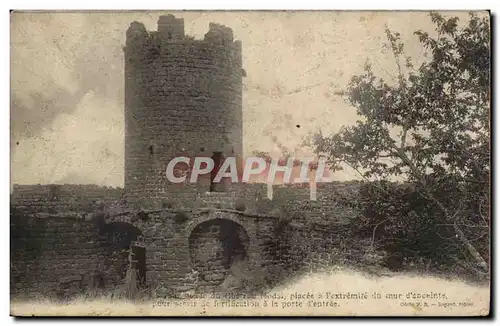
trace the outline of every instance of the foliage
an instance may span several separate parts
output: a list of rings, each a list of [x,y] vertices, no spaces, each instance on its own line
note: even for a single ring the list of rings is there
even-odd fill
[[[401,267],[404,258],[407,263],[419,261],[423,259],[428,262],[439,262],[440,266],[436,268],[448,268],[456,264],[452,258],[460,254],[459,248],[448,240],[456,237],[453,228],[447,225],[442,225],[440,211],[434,206],[428,205],[427,199],[422,196],[411,186],[385,182],[376,183],[366,183],[361,190],[361,200],[364,204],[364,214],[359,216],[356,224],[357,232],[371,239],[371,245],[375,250],[380,249],[387,251],[393,256],[389,266],[394,268]]]
[[[392,82],[376,77],[370,65],[366,65],[364,73],[352,78],[346,90],[339,94],[345,96],[361,118],[355,125],[342,128],[338,133],[328,137],[318,134],[313,138],[317,154],[326,156],[331,164],[339,170],[344,165],[351,167],[367,180],[398,180],[412,187],[402,202],[399,194],[382,187],[373,199],[380,200],[377,213],[368,217],[376,220],[381,213],[390,220],[384,227],[389,235],[413,242],[412,247],[428,242],[427,246],[434,242],[432,233],[436,233],[438,224],[450,226],[454,235],[445,242],[464,257],[457,258],[463,263],[471,258],[474,263],[473,269],[487,270],[486,256],[480,254],[469,238],[478,236],[478,229],[489,229],[489,219],[486,215],[489,209],[490,139],[489,109],[490,105],[490,63],[489,22],[487,18],[479,18],[473,13],[465,26],[459,28],[459,20],[455,17],[447,19],[436,13],[431,13],[430,17],[435,26],[435,36],[423,31],[414,32],[428,57],[417,69],[413,66],[411,58],[406,56],[400,34],[386,29],[388,48],[394,56],[397,75]],[[433,248],[419,248],[419,255]],[[489,240],[483,233],[483,240]]]
[[[241,199],[237,199],[235,203],[235,208],[237,211],[244,212],[246,209],[246,205],[245,201]]]
[[[165,209],[172,209],[174,208],[176,204],[174,200],[168,199],[166,199],[162,201],[162,208]]]
[[[189,217],[187,213],[183,211],[179,211],[174,217],[174,221],[179,224],[181,224],[185,222],[189,219]]]

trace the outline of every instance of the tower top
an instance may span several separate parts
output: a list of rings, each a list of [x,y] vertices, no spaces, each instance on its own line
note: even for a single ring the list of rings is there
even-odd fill
[[[231,43],[234,41],[233,30],[227,26],[216,23],[209,23],[209,31],[205,34],[204,39],[207,41],[213,41],[211,42],[222,44]]]
[[[127,44],[131,41],[135,44],[135,41],[142,38],[144,40],[154,37],[160,40],[160,44],[175,41],[186,40],[185,31],[184,18],[177,18],[171,14],[159,16],[157,23],[157,31],[148,31],[143,23],[135,21],[132,22],[127,30]],[[231,28],[218,23],[210,22],[208,32],[204,35],[204,39],[198,41],[203,41],[221,45],[231,44],[235,42],[233,31]],[[139,43],[143,43],[140,40]]]
[[[160,16],[157,23],[158,29],[159,34],[161,39],[172,40],[179,39],[183,39],[185,35],[184,34],[184,18],[177,18],[173,15],[169,14],[170,15],[164,15]]]

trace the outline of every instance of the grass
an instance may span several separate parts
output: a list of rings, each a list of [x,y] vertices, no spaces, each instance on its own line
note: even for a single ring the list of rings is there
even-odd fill
[[[85,295],[66,302],[59,302],[46,298],[29,301],[11,300],[11,315],[20,316],[164,316],[257,315],[297,315],[344,316],[348,315],[371,316],[403,315],[408,316],[416,315],[429,316],[475,316],[489,314],[490,287],[467,284],[462,281],[419,275],[397,274],[392,276],[374,277],[351,270],[334,268],[320,273],[311,273],[273,290],[265,298],[229,300],[224,299],[204,298],[177,300],[173,299],[127,300],[108,295],[95,296]],[[330,299],[326,293],[367,293],[369,299]],[[441,299],[407,299],[407,293],[430,294],[441,294],[445,297]],[[372,293],[380,293],[380,299],[372,299]],[[336,307],[326,306],[337,303]],[[423,307],[424,301],[429,307]]]

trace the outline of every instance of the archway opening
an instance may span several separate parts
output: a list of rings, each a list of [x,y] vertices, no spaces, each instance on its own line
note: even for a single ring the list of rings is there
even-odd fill
[[[130,247],[130,269],[134,274],[136,278],[136,284],[140,287],[145,287],[146,283],[146,250],[144,244],[137,242],[133,242]]]
[[[246,260],[249,241],[247,233],[241,225],[233,221],[226,219],[214,219],[199,224],[194,228],[189,237],[189,246],[191,261],[194,268],[198,273],[199,281],[201,286],[216,286],[221,284],[226,278],[233,264]]]
[[[128,271],[132,273],[137,286],[141,287],[145,285],[146,265],[146,258],[145,247],[142,241],[142,234],[140,230],[131,224],[123,222],[115,222],[104,225],[101,230],[101,234],[105,234],[107,246],[107,253],[102,273],[105,274],[105,282],[109,286],[115,286],[121,284],[125,281]]]

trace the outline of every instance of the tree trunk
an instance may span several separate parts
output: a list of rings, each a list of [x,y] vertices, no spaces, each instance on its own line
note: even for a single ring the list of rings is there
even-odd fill
[[[469,253],[475,260],[481,269],[486,272],[489,270],[489,266],[480,254],[476,249],[470,242],[466,237],[462,230],[454,223],[454,229],[459,239],[464,245]]]
[[[467,238],[463,232],[458,226],[454,218],[449,212],[444,205],[429,192],[425,183],[424,179],[416,167],[407,156],[404,152],[402,148],[395,147],[396,152],[395,154],[410,168],[411,172],[416,179],[422,186],[425,194],[419,191],[423,196],[433,201],[444,214],[449,222],[454,224],[454,230],[459,240],[463,244],[467,251],[472,257],[476,262],[480,268],[484,270],[485,272],[489,271],[489,267],[485,260]]]
[[[459,240],[463,244],[467,251],[472,257],[476,262],[481,269],[486,272],[489,271],[489,267],[484,259],[473,245],[472,245],[463,232],[453,219],[455,218],[450,215],[448,211],[444,205],[431,194],[426,191],[429,198],[437,205],[440,210],[442,210],[446,217],[453,225],[454,230]]]

